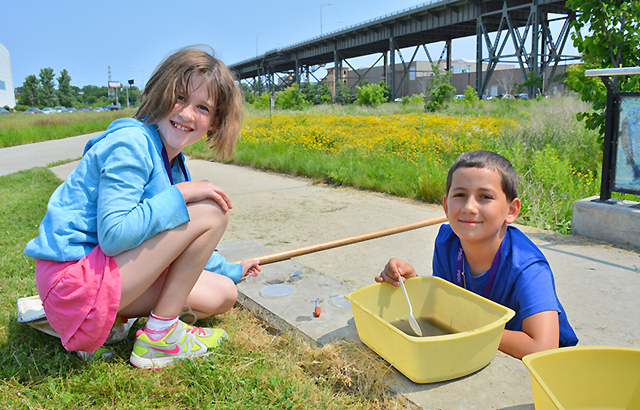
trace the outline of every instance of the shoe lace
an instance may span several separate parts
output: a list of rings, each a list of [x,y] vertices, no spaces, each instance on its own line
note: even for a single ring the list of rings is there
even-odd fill
[[[203,329],[202,328],[187,324],[185,324],[186,331],[198,335],[202,335],[200,336],[206,335],[206,331]]]

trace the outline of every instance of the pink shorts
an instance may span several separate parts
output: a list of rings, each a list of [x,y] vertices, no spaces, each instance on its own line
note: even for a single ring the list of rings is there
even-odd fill
[[[63,346],[69,351],[83,350],[91,352],[97,350],[105,341],[115,320],[121,298],[121,282],[119,270],[114,258],[106,256],[98,245],[87,255],[78,261],[62,262],[36,259],[36,278],[37,288],[49,323],[61,336]]]

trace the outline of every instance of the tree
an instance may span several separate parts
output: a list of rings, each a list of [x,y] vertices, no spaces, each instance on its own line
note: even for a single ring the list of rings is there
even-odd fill
[[[60,105],[67,107],[74,107],[75,99],[72,94],[71,85],[70,87],[71,78],[66,69],[63,69],[57,79],[58,83],[58,97]]]
[[[335,102],[343,105],[351,103],[353,100],[353,95],[351,91],[347,85],[342,81],[337,81],[335,85],[335,91],[334,100]]]
[[[426,109],[431,112],[433,112],[446,107],[447,103],[453,100],[455,93],[455,88],[450,83],[452,74],[450,70],[443,74],[441,68],[437,65],[433,65],[432,67],[434,75],[431,79],[430,85],[426,89],[426,93],[428,96],[429,100],[426,105]]]
[[[588,78],[583,74],[586,69],[632,67],[640,65],[640,5],[639,1],[613,0],[605,2],[598,0],[568,0],[567,5],[578,14],[572,25],[574,29],[572,36],[574,45],[583,56],[584,64],[580,67],[572,67],[568,70],[565,82],[571,90],[579,93],[583,101],[592,103],[593,111],[585,112],[577,114],[578,121],[584,120],[587,128],[599,130],[602,139],[604,134],[606,99],[606,89],[600,78]],[[614,77],[614,82],[620,91],[640,91],[640,76],[635,76]],[[583,35],[581,31],[587,26],[590,34]]]
[[[54,81],[54,73],[52,68],[45,68],[40,70],[39,78],[40,84],[38,89],[37,96],[38,105],[46,107],[54,107],[57,103],[57,99],[55,94]]]
[[[39,82],[35,75],[30,75],[25,78],[20,95],[19,104],[28,106],[32,107],[38,105],[38,98],[37,93]]]
[[[390,102],[391,102],[391,95],[392,97],[391,90],[391,86],[387,85],[385,81],[384,80],[379,83],[378,83],[382,88],[384,91],[384,95],[385,101]]]
[[[369,84],[361,86],[357,86],[357,94],[355,103],[359,105],[366,105],[375,107],[385,102],[384,95],[384,91],[383,87],[379,84]]]
[[[294,83],[293,85],[278,93],[274,103],[276,107],[284,109],[289,109],[302,110],[303,106],[311,105],[312,103],[305,101],[304,97],[300,90],[300,85]]]

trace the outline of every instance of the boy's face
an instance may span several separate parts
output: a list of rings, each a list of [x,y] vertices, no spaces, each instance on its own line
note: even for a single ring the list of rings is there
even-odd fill
[[[502,188],[500,173],[484,168],[460,168],[453,172],[451,187],[447,195],[443,197],[443,207],[452,229],[463,242],[474,242],[495,240],[503,229],[506,229],[506,225],[514,222],[520,212],[520,200],[516,197],[512,202],[508,201]]]

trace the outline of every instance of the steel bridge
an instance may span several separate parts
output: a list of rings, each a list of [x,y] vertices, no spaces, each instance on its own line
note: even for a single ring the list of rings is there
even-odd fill
[[[525,81],[529,72],[538,77],[548,70],[549,78],[553,77],[558,64],[563,61],[576,60],[577,56],[563,55],[564,46],[570,35],[570,24],[575,18],[575,13],[565,5],[566,0],[443,0],[423,4],[326,34],[282,48],[267,51],[263,55],[248,59],[228,66],[236,73],[239,80],[253,79],[259,84],[264,81],[273,83],[274,75],[299,83],[305,72],[307,81],[318,68],[328,63],[334,63],[335,81],[341,80],[344,62],[357,74],[347,59],[381,53],[373,67],[383,58],[385,74],[394,99],[419,50],[423,48],[432,64],[433,60],[426,46],[433,43],[445,42],[439,60],[444,62],[447,70],[451,67],[452,40],[476,35],[476,91],[481,94],[488,84],[498,62],[510,62],[518,65]],[[554,40],[549,26],[550,21],[562,21],[562,29]],[[404,68],[404,76],[397,82],[395,72],[397,55]],[[407,62],[400,50],[414,47],[412,58]],[[509,42],[516,52],[504,50]],[[488,55],[483,55],[484,44]],[[537,95],[537,89],[529,91]],[[490,33],[495,33],[492,40]]]

